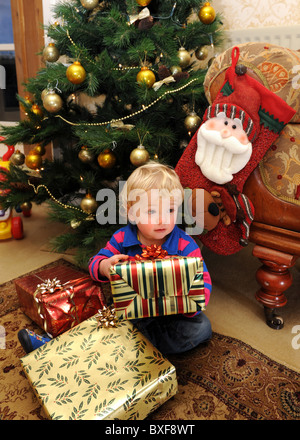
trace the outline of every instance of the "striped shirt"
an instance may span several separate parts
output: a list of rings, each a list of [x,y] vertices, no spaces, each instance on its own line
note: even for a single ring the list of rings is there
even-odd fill
[[[89,271],[92,278],[97,281],[110,281],[106,278],[101,276],[98,269],[100,263],[103,259],[111,257],[117,254],[125,254],[134,257],[141,254],[145,246],[141,244],[137,237],[137,226],[130,223],[114,233],[112,237],[107,243],[105,247],[100,250],[97,254],[90,259],[89,264]],[[165,241],[161,248],[166,250],[170,256],[174,255],[192,257],[199,257],[203,260],[200,249],[192,237],[187,234],[176,225]],[[203,277],[204,285],[205,303],[207,306],[212,288],[211,282],[211,278],[204,261],[203,262]]]

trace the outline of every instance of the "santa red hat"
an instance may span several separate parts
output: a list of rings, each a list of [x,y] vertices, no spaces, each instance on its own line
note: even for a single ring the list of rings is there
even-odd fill
[[[238,119],[241,121],[243,129],[247,135],[249,142],[253,142],[257,136],[260,130],[259,118],[251,117],[249,113],[233,102],[234,101],[232,98],[235,98],[235,93],[234,96],[229,100],[232,102],[220,103],[215,103],[207,108],[203,120],[205,121],[212,118],[217,116],[220,113],[224,113],[227,118],[234,119]],[[255,97],[255,90],[253,94]],[[257,110],[258,112],[259,107],[258,105]],[[254,100],[251,102],[254,104]],[[256,105],[251,106],[255,107]]]

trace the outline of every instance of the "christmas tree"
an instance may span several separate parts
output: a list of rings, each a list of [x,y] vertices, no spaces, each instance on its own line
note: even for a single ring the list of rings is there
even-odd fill
[[[151,159],[175,166],[189,140],[200,124],[207,104],[203,93],[203,83],[207,68],[216,48],[222,44],[222,24],[212,5],[194,0],[117,0],[99,2],[99,0],[75,0],[58,3],[54,9],[55,22],[45,28],[51,43],[40,50],[46,65],[26,83],[27,96],[17,96],[25,116],[17,126],[2,128],[7,145],[15,145],[19,142],[33,146],[25,158],[17,150],[10,158],[10,169],[0,183],[0,204],[3,209],[48,201],[51,218],[69,225],[70,231],[55,238],[52,249],[62,253],[69,248],[77,248],[77,261],[84,266],[99,247],[99,242],[118,228],[118,215],[114,224],[104,222],[106,205],[96,200],[99,189],[111,188],[118,194],[120,181],[125,181],[134,168]],[[54,160],[43,160],[45,149],[53,143]]]

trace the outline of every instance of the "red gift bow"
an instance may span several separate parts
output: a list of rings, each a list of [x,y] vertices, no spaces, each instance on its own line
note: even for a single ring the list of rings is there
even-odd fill
[[[165,250],[159,245],[158,245],[152,244],[154,245],[147,246],[144,248],[141,255],[137,254],[135,257],[136,260],[141,260],[146,259],[144,260],[164,259],[168,254],[169,253]]]

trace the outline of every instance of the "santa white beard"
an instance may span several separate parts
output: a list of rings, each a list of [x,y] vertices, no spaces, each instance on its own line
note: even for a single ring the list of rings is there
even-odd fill
[[[201,171],[206,178],[218,184],[224,184],[231,181],[233,179],[233,175],[245,167],[251,156],[252,152],[252,143],[243,144],[236,138],[232,136],[226,138],[222,138],[219,131],[213,130],[207,130],[204,122],[198,130],[197,139],[197,149],[195,157],[196,164],[200,167]]]

